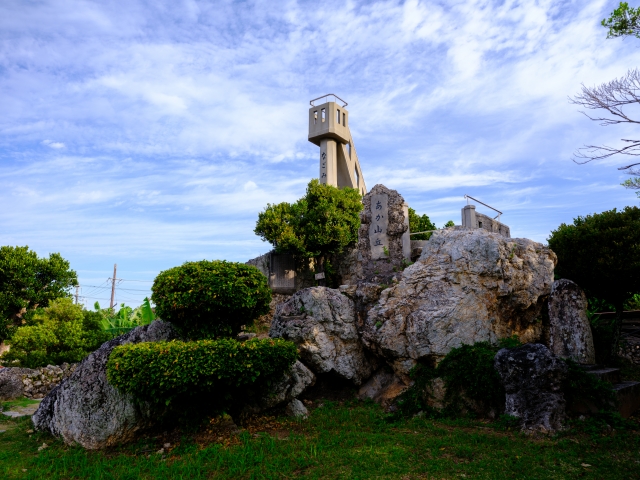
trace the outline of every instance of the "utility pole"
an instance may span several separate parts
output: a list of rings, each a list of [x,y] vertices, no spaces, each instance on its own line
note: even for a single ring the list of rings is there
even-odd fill
[[[76,289],[75,298],[75,302],[76,306],[78,304],[79,290],[79,285],[76,285],[75,287]]]
[[[114,304],[115,290],[116,274],[117,264],[114,264],[114,269],[112,281],[112,286],[111,295],[110,308],[113,312]]]

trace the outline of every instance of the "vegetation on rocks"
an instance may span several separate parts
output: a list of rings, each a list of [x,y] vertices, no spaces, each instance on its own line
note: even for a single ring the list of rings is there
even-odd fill
[[[436,367],[420,363],[413,368],[410,375],[415,383],[401,395],[397,401],[398,413],[393,417],[412,415],[422,411],[434,416],[456,417],[463,413],[486,413],[490,411],[499,412],[503,410],[505,394],[498,374],[494,367],[494,358],[499,349],[516,347],[521,344],[516,337],[501,340],[498,346],[492,345],[488,342],[478,342],[472,345],[465,345],[452,349]],[[432,407],[431,394],[432,382],[438,377],[444,382],[445,394],[442,409],[436,410]]]
[[[255,267],[235,262],[202,260],[197,262],[189,262],[162,272],[157,276],[152,287],[152,299],[156,306],[155,314],[160,318],[173,324],[185,338],[194,339],[232,337],[239,333],[242,325],[249,325],[258,317],[269,312],[271,293],[266,277]]]
[[[83,311],[82,306],[73,304],[70,298],[63,297],[52,301],[49,307],[38,310],[30,321],[30,325],[23,326],[16,329],[10,340],[11,349],[1,357],[4,364],[13,364],[16,360],[20,367],[35,368],[51,364],[58,365],[65,362],[72,363],[80,361],[87,355],[96,349],[104,342],[110,339],[112,335],[102,329],[98,319],[92,312]]]
[[[77,284],[76,272],[70,269],[69,262],[64,259],[57,253],[50,254],[48,258],[41,258],[33,251],[29,250],[28,246],[22,247],[2,246],[0,250],[0,342],[9,338],[13,330],[17,327],[25,324],[37,308],[47,307],[54,300],[61,297],[70,297],[69,288]]]

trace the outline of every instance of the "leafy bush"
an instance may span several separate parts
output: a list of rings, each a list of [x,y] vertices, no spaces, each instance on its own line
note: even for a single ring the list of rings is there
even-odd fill
[[[618,314],[610,350],[615,356],[620,336],[621,319],[624,304],[633,298],[634,293],[640,291],[640,207],[626,207],[621,211],[613,210],[574,219],[573,225],[561,224],[548,238],[549,246],[558,256],[556,272],[560,277],[572,280],[585,290],[588,297],[595,297],[611,304]]]
[[[156,404],[168,405],[197,397],[206,397],[214,411],[219,412],[232,409],[246,399],[248,386],[254,392],[274,381],[278,381],[297,359],[297,349],[294,343],[279,339],[253,339],[243,343],[230,339],[215,340],[156,342],[122,345],[113,350],[107,364],[107,377],[109,382],[121,391],[130,393],[140,399]]]
[[[2,246],[0,250],[0,342],[8,338],[15,327],[22,325],[26,315],[38,308],[43,308],[48,306],[50,302],[57,298],[70,296],[68,289],[77,283],[76,272],[69,268],[69,262],[65,260],[57,253],[50,254],[48,258],[39,258],[34,251],[29,250],[28,246],[22,247]]]
[[[420,232],[432,230],[437,230],[435,224],[431,222],[430,218],[425,214],[419,216],[413,208],[408,208],[409,218],[409,222],[410,232]],[[428,240],[433,233],[423,233],[425,234],[411,235],[411,240]]]
[[[102,329],[116,336],[121,335],[139,326],[150,324],[156,317],[150,305],[149,299],[145,298],[141,305],[133,309],[127,306],[123,303],[117,313],[108,308],[104,309],[100,308],[99,302],[95,302],[94,308],[99,317],[99,323]]]
[[[231,337],[239,333],[242,325],[249,325],[258,317],[269,312],[271,293],[266,277],[255,267],[239,263],[203,260],[198,262],[188,262],[180,266],[161,272],[156,278],[152,287],[152,299],[156,306],[156,314],[161,318],[172,323],[185,337],[193,339]]]
[[[353,244],[357,241],[360,224],[359,215],[362,209],[361,197],[358,190],[350,188],[339,189],[333,186],[319,183],[316,178],[308,184],[305,196],[292,204],[285,202],[273,205],[268,204],[264,211],[259,214],[254,232],[264,240],[272,244],[276,252],[292,253],[301,257],[318,259],[321,271],[324,271],[324,264],[328,255],[341,253],[348,246]]]
[[[112,336],[102,330],[94,317],[88,314],[92,312],[84,312],[81,306],[73,304],[70,298],[60,298],[52,302],[48,308],[40,310],[33,317],[32,324],[18,328],[10,339],[11,349],[1,357],[4,364],[17,360],[22,367],[35,368],[52,364],[58,364],[66,362],[78,362],[98,347]]]
[[[487,342],[481,342],[452,349],[435,368],[422,364],[416,365],[409,374],[415,383],[400,396],[397,403],[399,413],[393,417],[412,415],[422,411],[434,416],[456,416],[463,412],[486,412],[503,410],[505,394],[498,374],[494,367],[494,357],[500,348],[512,348],[522,345],[516,336],[499,340],[497,347]],[[439,413],[429,406],[429,387],[435,378],[442,378],[446,390],[444,400],[443,410]]]

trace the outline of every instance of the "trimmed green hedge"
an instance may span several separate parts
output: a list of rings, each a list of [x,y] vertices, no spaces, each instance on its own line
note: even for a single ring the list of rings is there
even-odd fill
[[[205,261],[189,262],[162,272],[155,278],[152,290],[152,299],[156,306],[156,314],[164,320],[170,322],[187,338],[196,339],[232,337],[239,333],[242,325],[250,325],[256,318],[269,312],[271,293],[267,279],[257,268],[245,264],[223,261]]]
[[[215,340],[156,342],[123,345],[115,348],[111,354],[107,364],[107,376],[109,383],[124,392],[130,393],[142,400],[169,405],[172,401],[205,394],[220,404],[219,409],[228,408],[243,392],[243,387],[250,387],[254,390],[280,379],[296,360],[298,355],[295,344],[281,339],[253,339],[243,343],[230,339]]]

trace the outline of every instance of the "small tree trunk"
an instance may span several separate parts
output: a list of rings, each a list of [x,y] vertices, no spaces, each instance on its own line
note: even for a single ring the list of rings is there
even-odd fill
[[[317,258],[318,262],[318,273],[325,273],[325,259],[324,255],[322,255]],[[326,285],[326,278],[323,278],[318,280],[318,285],[321,286],[325,287]]]

